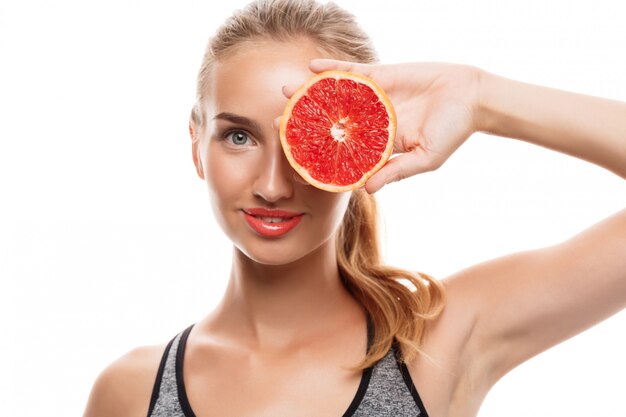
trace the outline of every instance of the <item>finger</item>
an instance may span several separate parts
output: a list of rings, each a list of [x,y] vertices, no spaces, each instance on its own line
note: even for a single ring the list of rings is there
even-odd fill
[[[438,163],[428,159],[426,155],[420,147],[414,151],[402,154],[392,158],[376,173],[368,180],[365,186],[367,192],[372,194],[380,190],[383,186],[392,182],[398,181],[408,177],[433,170],[438,167]]]
[[[382,66],[375,64],[365,64],[329,59],[315,59],[310,62],[309,67],[312,72],[319,73],[325,71],[336,70],[357,73],[373,80],[380,87],[384,90],[387,90],[391,88],[393,84],[393,80],[387,78],[381,70]]]
[[[311,71],[317,73],[325,71],[334,70],[353,72],[360,73],[364,75],[369,75],[368,67],[366,64],[362,64],[345,61],[336,60],[330,59],[315,59],[310,61],[309,68]]]
[[[292,95],[297,91],[300,86],[296,85],[286,85],[282,87],[282,92],[285,96],[287,98],[291,98]]]
[[[273,127],[275,130],[279,130],[280,129],[280,125],[281,119],[282,116],[277,116],[273,121]]]

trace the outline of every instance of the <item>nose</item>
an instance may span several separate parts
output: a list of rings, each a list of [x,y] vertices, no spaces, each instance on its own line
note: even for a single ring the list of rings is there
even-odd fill
[[[278,139],[266,148],[263,156],[262,161],[259,165],[259,173],[253,185],[253,191],[254,195],[259,197],[270,203],[274,203],[282,199],[288,199],[293,196],[294,188],[293,180],[295,172],[289,163]]]

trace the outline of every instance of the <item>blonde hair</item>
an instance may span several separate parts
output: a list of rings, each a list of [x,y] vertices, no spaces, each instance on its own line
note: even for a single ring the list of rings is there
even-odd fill
[[[405,361],[411,361],[420,351],[420,345],[423,339],[426,320],[434,319],[442,312],[445,302],[444,285],[428,275],[415,273],[382,264],[378,236],[376,201],[373,196],[360,189],[353,192],[341,226],[338,231],[336,244],[338,266],[344,285],[368,313],[373,325],[373,333],[370,347],[364,360],[355,367],[361,369],[369,367],[386,355],[395,338],[399,344]],[[302,38],[311,40],[331,57],[362,63],[373,63],[378,60],[369,38],[358,25],[353,16],[333,3],[320,4],[313,0],[257,0],[237,12],[223,24],[209,41],[198,76],[197,87],[197,101],[191,116],[193,122],[202,126],[201,105],[214,62],[236,52],[244,44],[260,40],[284,41]],[[409,282],[413,289],[405,284]]]

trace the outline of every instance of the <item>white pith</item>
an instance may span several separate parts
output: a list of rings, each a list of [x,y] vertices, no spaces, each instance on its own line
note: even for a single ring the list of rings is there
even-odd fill
[[[347,117],[345,117],[341,119],[331,127],[331,135],[335,141],[340,142],[344,142],[345,140],[345,124],[347,121]]]
[[[331,134],[334,140],[338,142],[343,142],[345,139],[345,130],[341,128],[336,125],[335,125],[331,127]]]

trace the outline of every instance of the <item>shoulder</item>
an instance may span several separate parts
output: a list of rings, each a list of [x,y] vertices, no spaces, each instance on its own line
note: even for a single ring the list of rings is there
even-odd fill
[[[134,348],[108,365],[97,377],[92,388],[83,417],[146,417],[154,384],[162,356],[167,344],[145,346]]]

